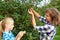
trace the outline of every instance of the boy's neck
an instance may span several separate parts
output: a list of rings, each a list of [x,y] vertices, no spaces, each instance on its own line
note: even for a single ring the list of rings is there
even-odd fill
[[[3,31],[8,32],[11,30],[6,29]]]

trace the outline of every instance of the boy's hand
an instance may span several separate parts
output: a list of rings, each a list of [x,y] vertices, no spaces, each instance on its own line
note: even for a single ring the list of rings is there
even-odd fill
[[[27,31],[21,31],[17,34],[16,39],[16,40],[20,40],[22,37],[26,32]]]
[[[27,32],[25,31],[20,31],[19,34],[20,38],[21,37]]]

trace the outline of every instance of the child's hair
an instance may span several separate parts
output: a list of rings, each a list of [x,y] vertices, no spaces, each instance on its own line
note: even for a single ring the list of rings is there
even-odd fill
[[[47,8],[46,10],[46,14],[48,12],[51,18],[51,24],[54,25],[58,25],[56,24],[60,23],[60,17],[59,19],[60,13],[59,15],[60,12],[55,8]]]
[[[1,22],[0,20],[0,35],[1,37],[3,30],[4,32],[5,27],[5,23],[6,25],[10,20],[14,20],[10,17],[6,17],[8,18],[4,18]]]

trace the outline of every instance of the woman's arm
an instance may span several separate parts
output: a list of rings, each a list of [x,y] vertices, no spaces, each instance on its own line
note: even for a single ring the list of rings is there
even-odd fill
[[[32,23],[33,27],[36,26],[36,22],[34,16],[34,14],[32,14]]]
[[[39,13],[38,13],[32,8],[30,8],[34,15],[38,18],[40,17]]]
[[[34,8],[30,8],[30,9],[35,16],[41,21],[45,23],[47,23],[46,18],[44,18],[44,17],[39,15],[35,10],[32,9]]]
[[[32,24],[34,28],[38,30],[42,30],[43,29],[42,25],[40,28],[40,26],[36,26],[36,22],[34,16],[34,15],[31,9],[29,10],[28,11],[30,15],[31,13],[32,17]],[[37,13],[37,15],[38,15],[38,14]],[[40,17],[40,16],[39,15],[39,17]]]
[[[35,20],[34,15],[31,9],[28,9],[28,12],[31,16],[32,14],[32,22],[33,28],[36,24]]]

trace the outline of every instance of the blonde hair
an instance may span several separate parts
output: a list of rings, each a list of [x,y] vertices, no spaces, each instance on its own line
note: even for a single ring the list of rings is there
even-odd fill
[[[6,17],[8,18],[4,18],[1,22],[0,20],[0,35],[1,37],[3,30],[4,32],[5,27],[5,24],[9,22],[10,20],[14,20],[10,17]]]
[[[52,21],[51,22],[52,25],[58,25],[56,24],[60,23],[60,17],[59,19],[60,13],[56,8],[48,8],[47,7],[46,12],[48,12],[50,16]]]

